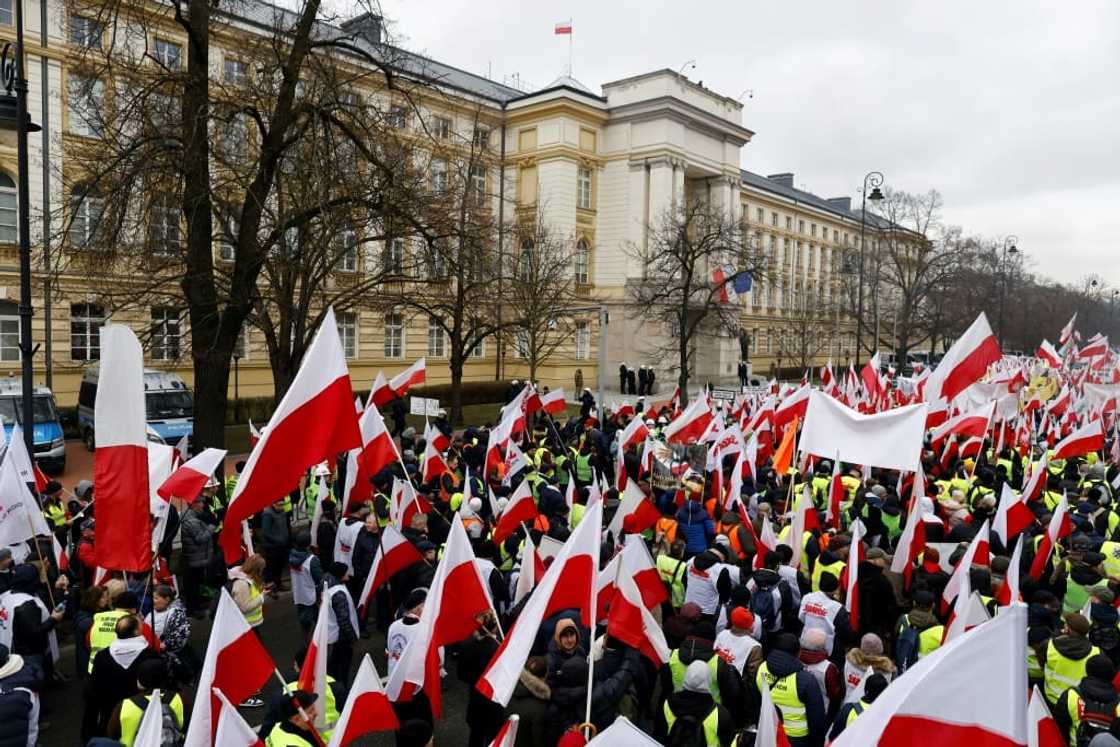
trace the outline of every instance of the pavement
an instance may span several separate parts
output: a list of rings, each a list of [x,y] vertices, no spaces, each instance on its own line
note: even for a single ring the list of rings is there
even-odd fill
[[[93,453],[88,451],[81,440],[75,439],[66,441],[66,465],[64,471],[59,475],[48,476],[61,482],[65,490],[72,492],[77,483],[83,479],[93,480]],[[235,463],[246,458],[246,454],[228,454],[225,461],[225,471],[227,475],[233,471]]]
[[[40,744],[44,747],[80,747],[81,714],[84,707],[83,692],[84,681],[74,676],[75,663],[73,641],[67,636],[60,639],[61,653],[60,670],[71,679],[60,688],[43,692],[44,722],[50,722],[46,730],[40,732]],[[280,593],[278,600],[266,600],[264,611],[263,636],[266,647],[282,673],[286,673],[292,669],[292,656],[304,641],[290,593]],[[444,681],[443,716],[436,724],[435,744],[457,745],[466,743],[465,715],[467,700],[466,686],[454,675],[454,658],[448,657],[448,674]],[[351,679],[365,653],[370,653],[381,676],[386,674],[385,651],[385,636],[371,624],[371,639],[359,639],[355,646]],[[192,620],[191,642],[201,657],[205,651],[210,630],[210,620]],[[387,747],[396,743],[391,732],[368,736],[353,743],[364,747]],[[240,710],[247,721],[255,727],[261,724],[265,708]],[[266,698],[279,692],[277,680],[271,679],[265,689]],[[183,694],[188,715],[192,706],[194,692]]]

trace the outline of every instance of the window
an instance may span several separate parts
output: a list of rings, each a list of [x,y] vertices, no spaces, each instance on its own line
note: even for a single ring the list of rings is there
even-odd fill
[[[446,263],[448,248],[446,239],[435,239],[429,246],[428,269],[431,278],[444,278],[447,273]]]
[[[385,269],[389,274],[403,275],[405,270],[405,240],[402,238],[395,238],[388,241],[386,252],[385,263]]]
[[[87,192],[87,188],[80,186],[75,186],[71,192],[70,207],[71,212],[68,236],[72,246],[79,248],[87,247],[95,237],[103,212],[103,198]]]
[[[430,163],[430,175],[432,191],[437,194],[441,194],[446,191],[448,184],[448,164],[446,159],[440,158],[433,158]]]
[[[773,330],[767,327],[766,334],[766,353],[771,355],[773,348]]]
[[[533,273],[532,260],[532,253],[534,246],[532,239],[524,239],[521,245],[521,251],[519,256],[517,273],[520,280],[524,282],[530,281]]]
[[[785,226],[786,230],[792,230],[793,220],[791,216],[786,216],[785,221]]]
[[[180,250],[181,242],[180,209],[174,198],[168,195],[158,195],[153,198],[150,219],[150,237],[152,254],[160,256],[166,256],[176,254]]]
[[[803,220],[799,220],[798,223],[798,232],[804,234],[805,232],[805,221]]]
[[[344,354],[347,359],[352,359],[357,357],[358,344],[358,324],[357,315],[352,312],[340,312],[336,318],[337,327]]]
[[[89,361],[100,360],[100,329],[106,322],[104,307],[94,304],[72,304],[70,315],[71,357],[72,361]]]
[[[810,224],[810,235],[815,238],[817,235],[817,226],[814,222],[814,224]]]
[[[180,344],[180,310],[170,307],[153,307],[151,313],[151,340],[150,344],[151,356],[154,360],[170,361],[178,359],[181,353]]]
[[[1,302],[0,307],[0,361],[7,362],[19,361],[21,358],[19,345],[20,341],[20,321],[17,314],[19,306],[10,302]]]
[[[760,225],[764,223],[764,218],[765,212],[763,208],[756,208],[756,222]]]
[[[586,239],[580,239],[577,243],[574,261],[575,266],[574,271],[574,276],[576,284],[589,284],[589,278],[590,250]]]
[[[157,38],[155,41],[155,58],[160,65],[169,70],[179,70],[181,63],[181,48],[179,44],[163,39]]]
[[[94,49],[100,49],[102,45],[102,27],[96,20],[76,15],[71,15],[69,26],[69,39],[72,44],[83,47]]]
[[[231,85],[240,86],[245,86],[247,82],[246,66],[243,60],[229,58],[224,59],[224,80]]]
[[[233,261],[236,257],[236,247],[234,243],[239,232],[239,219],[231,216],[228,220],[228,235],[223,235],[219,245],[219,259],[226,261]]]
[[[232,115],[230,119],[222,124],[221,150],[227,160],[232,163],[241,163],[246,159],[248,152],[248,127],[245,115],[238,113]]]
[[[12,0],[0,0],[0,24],[7,25],[13,25],[13,11]]]
[[[485,355],[485,339],[481,340],[468,351],[467,356],[469,358],[483,358]]]
[[[435,138],[442,139],[448,139],[451,134],[452,123],[449,118],[438,116],[434,116],[431,125],[432,134]]]
[[[105,89],[103,82],[95,78],[70,73],[67,77],[68,87],[68,128],[71,133],[88,137],[100,137],[104,131],[103,109]]]
[[[337,255],[336,264],[336,269],[340,271],[349,272],[353,272],[357,270],[357,235],[355,231],[351,230],[344,230],[337,235],[336,240],[336,251]]]
[[[592,178],[590,168],[579,167],[577,173],[577,208],[590,210],[592,206]]]
[[[828,241],[829,234],[829,230],[828,227],[822,227],[822,240],[826,242]]]
[[[17,201],[16,185],[10,176],[0,171],[0,243],[16,243],[18,236]]]
[[[446,336],[440,318],[433,316],[428,319],[428,329],[427,333],[428,341],[428,356],[439,358],[446,356]]]
[[[514,329],[514,338],[513,342],[514,352],[514,356],[519,359],[529,359],[531,352],[531,342],[528,330],[522,328]]]
[[[585,321],[576,322],[575,337],[575,358],[579,360],[586,360],[590,358],[590,330],[589,323]]]
[[[485,149],[489,147],[490,132],[487,128],[476,127],[473,136],[473,142],[475,147],[481,149]]]
[[[771,212],[771,225],[775,227],[779,226],[779,216],[777,212]]]
[[[485,199],[486,191],[486,168],[485,164],[477,163],[471,166],[470,171],[470,176],[471,186],[474,196],[477,201],[481,202]]]
[[[389,108],[387,119],[388,126],[398,129],[402,129],[406,127],[407,123],[407,113],[403,106],[394,105]]]
[[[404,358],[404,330],[403,319],[400,313],[391,312],[385,315],[384,346],[384,353],[386,358]]]
[[[789,265],[790,261],[790,241],[787,237],[783,239],[783,244],[782,263],[783,267]]]

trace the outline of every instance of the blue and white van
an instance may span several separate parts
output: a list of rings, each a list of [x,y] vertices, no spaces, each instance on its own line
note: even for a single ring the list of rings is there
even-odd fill
[[[52,475],[61,473],[65,467],[66,456],[64,436],[53,393],[45,387],[34,387],[32,401],[34,422],[32,430],[34,458],[44,473]],[[19,378],[11,377],[6,379],[0,379],[0,417],[3,421],[6,438],[10,439],[14,425],[23,422],[22,395],[22,384]]]
[[[174,446],[185,436],[193,434],[193,394],[180,377],[175,373],[145,369],[144,375],[147,421],[149,440],[156,440]],[[95,448],[94,423],[94,408],[98,383],[99,365],[94,365],[84,372],[79,391],[78,406],[78,421],[83,440],[90,451]]]

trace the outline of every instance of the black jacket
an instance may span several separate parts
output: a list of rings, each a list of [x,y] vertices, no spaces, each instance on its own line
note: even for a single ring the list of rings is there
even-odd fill
[[[805,706],[809,733],[809,738],[799,743],[807,745],[822,745],[828,729],[827,717],[821,692],[814,676],[809,672],[804,670],[804,666],[797,657],[780,650],[773,650],[766,656],[766,667],[771,677],[780,679],[796,673],[796,685],[798,697]]]
[[[11,657],[5,667],[0,667],[0,747],[26,747],[33,718],[37,720],[38,714],[31,692],[38,692],[42,685],[42,673],[35,665],[25,662],[21,663],[16,657]]]
[[[667,705],[677,719],[691,717],[701,724],[711,713],[713,708],[717,710],[718,716],[717,734],[721,745],[729,745],[734,737],[736,731],[734,723],[729,711],[723,705],[717,705],[709,693],[701,693],[682,690],[673,694],[668,698]],[[665,722],[664,710],[658,714],[659,729],[663,738],[667,738],[669,730]]]

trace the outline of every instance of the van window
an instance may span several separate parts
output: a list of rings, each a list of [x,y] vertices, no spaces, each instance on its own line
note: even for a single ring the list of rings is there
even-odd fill
[[[52,402],[51,395],[35,395],[32,402],[34,423],[49,423],[57,421],[58,417]],[[0,414],[6,423],[22,422],[22,397],[9,396],[0,398]]]
[[[146,396],[147,420],[158,420],[170,418],[193,417],[193,403],[190,393],[184,390],[166,390],[154,392],[149,391]]]
[[[95,382],[83,381],[80,386],[78,400],[79,405],[83,407],[93,408],[95,404],[97,386]]]

